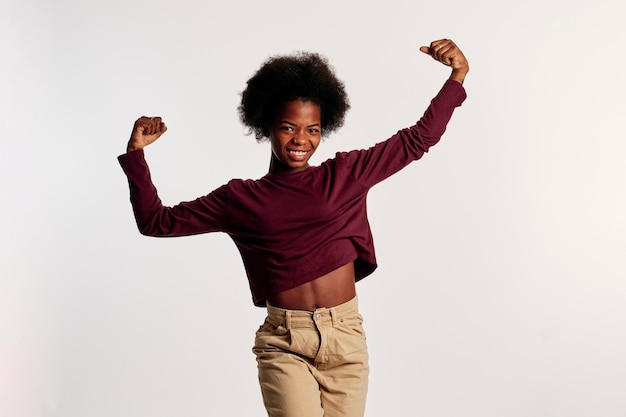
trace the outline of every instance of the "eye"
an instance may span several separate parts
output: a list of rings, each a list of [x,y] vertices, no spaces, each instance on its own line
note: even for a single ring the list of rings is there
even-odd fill
[[[292,132],[294,131],[293,127],[288,125],[283,125],[285,126],[281,126],[280,129],[281,131]]]
[[[310,128],[309,131],[310,134],[319,134],[320,132],[320,130],[316,128]]]

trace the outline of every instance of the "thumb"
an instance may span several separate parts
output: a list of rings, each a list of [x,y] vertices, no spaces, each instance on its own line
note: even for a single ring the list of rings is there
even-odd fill
[[[430,54],[430,48],[427,46],[422,46],[418,49],[422,52],[426,54]]]

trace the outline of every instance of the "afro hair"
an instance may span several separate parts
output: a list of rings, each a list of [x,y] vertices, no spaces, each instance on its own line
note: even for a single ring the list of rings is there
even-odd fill
[[[247,82],[247,87],[241,94],[241,102],[238,109],[241,122],[249,128],[259,142],[267,140],[267,132],[278,110],[287,102],[300,99],[312,102],[320,106],[322,134],[327,135],[337,130],[343,125],[345,114],[350,107],[348,98],[343,82],[337,78],[332,68],[324,57],[316,53],[306,52],[297,52],[293,55],[273,56],[267,59],[258,70]]]

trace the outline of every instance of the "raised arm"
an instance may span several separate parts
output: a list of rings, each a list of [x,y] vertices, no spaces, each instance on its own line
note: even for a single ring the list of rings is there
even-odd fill
[[[372,186],[398,171],[413,161],[418,159],[433,146],[439,142],[456,107],[460,106],[466,97],[465,89],[462,84],[469,69],[469,64],[463,53],[451,40],[444,39],[432,42],[430,46],[421,46],[420,51],[431,56],[436,60],[445,65],[452,68],[452,73],[439,92],[433,99],[423,115],[415,125],[401,130],[387,140],[379,143],[367,150],[349,152],[337,156],[342,158],[350,168],[350,174],[368,187]]]
[[[168,129],[160,117],[149,117],[143,116],[135,121],[125,154],[119,156],[118,159],[128,179],[130,190],[130,197],[138,228],[142,234],[152,236],[181,236],[212,232],[223,231],[224,224],[223,220],[227,196],[227,187],[223,186],[204,196],[188,202],[182,202],[172,207],[164,206],[151,179],[150,171],[144,157],[143,149],[154,142]]]

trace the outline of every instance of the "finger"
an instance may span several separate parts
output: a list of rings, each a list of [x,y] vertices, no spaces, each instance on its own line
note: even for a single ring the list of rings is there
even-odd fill
[[[429,52],[434,59],[436,57],[436,53],[440,46],[437,42],[434,41],[433,43],[432,41],[429,47]]]
[[[149,129],[149,124],[148,124],[141,120],[138,120],[135,124],[135,129],[133,129],[137,132],[145,134]]]
[[[154,128],[154,129],[153,133],[159,135],[159,136],[167,130],[167,128],[161,117],[153,117],[152,120]]]
[[[149,124],[149,134],[153,135],[154,134],[157,132],[157,128],[158,124],[153,120],[151,120]]]
[[[440,49],[440,48],[445,46],[451,42],[450,40],[446,39],[439,39],[441,40],[436,40],[431,42],[430,47],[431,45],[431,49],[436,50]]]
[[[459,68],[467,65],[466,60],[461,50],[453,43],[450,48],[445,52],[445,56],[449,59],[449,65],[454,68]]]
[[[440,41],[435,41],[431,42],[430,51],[431,56],[437,61],[441,61],[443,48],[445,44],[443,40],[438,40]]]
[[[455,53],[455,49],[454,45],[447,44],[447,45],[442,46],[438,51],[438,57],[440,61],[446,65],[450,65],[452,59]]]
[[[422,46],[418,49],[422,52],[426,54],[429,54],[430,56],[430,47],[426,46]]]
[[[160,136],[163,132],[163,123],[161,122],[155,125],[155,134]]]
[[[458,50],[454,42],[448,39],[444,39],[433,42],[433,48],[434,52],[432,57],[445,65],[450,66],[454,57],[455,57]]]
[[[149,126],[148,130],[148,134],[152,135],[155,134],[159,133],[161,129],[161,125],[162,121],[161,117],[149,117],[147,121],[147,125]]]

